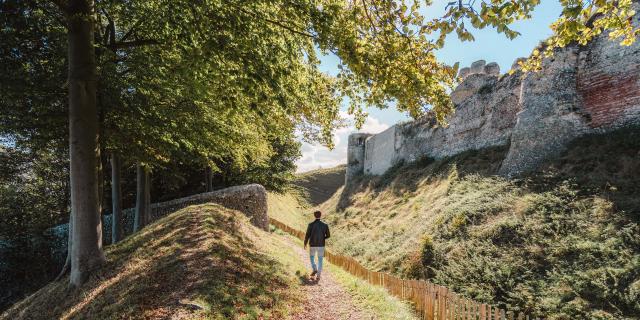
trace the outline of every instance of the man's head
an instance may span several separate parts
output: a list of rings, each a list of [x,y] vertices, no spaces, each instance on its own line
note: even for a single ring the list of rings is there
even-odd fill
[[[314,214],[315,218],[317,219],[321,218],[322,214],[321,211],[315,211]]]

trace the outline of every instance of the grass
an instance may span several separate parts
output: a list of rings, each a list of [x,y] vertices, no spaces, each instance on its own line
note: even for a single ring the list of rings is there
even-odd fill
[[[268,216],[299,230],[306,230],[308,224],[313,218],[311,207],[311,205],[306,202],[303,197],[294,192],[283,194],[272,192],[268,193]]]
[[[328,268],[338,283],[342,285],[353,297],[353,300],[356,305],[368,311],[378,319],[399,320],[406,320],[419,319],[415,314],[410,305],[389,294],[384,288],[372,285],[352,275],[340,268],[329,263],[327,263]]]
[[[561,157],[543,165],[540,170],[520,179],[510,180],[495,175],[507,150],[499,148],[468,152],[443,160],[424,159],[413,164],[397,166],[381,177],[365,177],[349,190],[341,189],[319,207],[324,212],[332,230],[330,245],[334,251],[355,257],[370,269],[391,272],[405,277],[424,278],[449,287],[470,298],[549,319],[640,319],[640,186],[640,128],[627,128],[609,134],[587,136],[575,141]]]
[[[106,248],[108,262],[80,291],[67,288],[68,278],[52,283],[6,311],[1,319],[121,319],[176,318],[238,319],[285,318],[292,312],[300,308],[301,302],[297,277],[294,270],[301,270],[303,266],[296,255],[280,237],[261,231],[250,225],[244,215],[217,205],[209,204],[185,208],[158,221],[120,243]]]

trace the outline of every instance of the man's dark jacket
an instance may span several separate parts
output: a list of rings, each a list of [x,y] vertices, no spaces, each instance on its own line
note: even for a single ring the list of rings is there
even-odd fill
[[[309,224],[306,233],[304,243],[305,247],[308,242],[311,247],[325,247],[325,239],[330,238],[330,233],[328,225],[324,223],[319,219],[316,219],[315,221]]]

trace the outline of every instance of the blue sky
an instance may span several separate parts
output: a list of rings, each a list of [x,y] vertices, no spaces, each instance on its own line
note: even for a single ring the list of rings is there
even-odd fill
[[[558,1],[544,0],[534,11],[532,19],[516,22],[511,27],[522,34],[511,41],[502,34],[498,34],[494,29],[472,30],[476,40],[472,42],[460,42],[454,34],[448,38],[445,47],[437,52],[437,57],[443,62],[451,65],[459,61],[461,67],[469,66],[474,61],[482,59],[488,62],[497,62],[500,66],[502,74],[508,70],[517,57],[527,57],[537,44],[551,35],[550,24],[557,19],[561,12],[561,7]],[[336,140],[336,147],[333,151],[318,145],[304,144],[302,148],[303,156],[298,162],[298,171],[302,172],[314,169],[331,167],[346,162],[346,138],[349,133],[357,131],[352,127],[339,130],[334,136]],[[390,108],[382,110],[368,107],[367,111],[370,115],[361,131],[376,133],[381,131],[398,122],[410,119],[406,115]],[[337,74],[338,59],[334,54],[321,57],[321,70],[333,75]],[[442,16],[447,1],[435,0],[433,5],[425,9],[423,13],[427,19]],[[342,108],[346,117],[346,107]]]

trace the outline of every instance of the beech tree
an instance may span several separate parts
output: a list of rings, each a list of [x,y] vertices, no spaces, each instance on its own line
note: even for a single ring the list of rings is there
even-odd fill
[[[78,286],[85,282],[92,271],[104,263],[106,259],[102,250],[102,230],[99,206],[98,175],[99,148],[98,143],[98,112],[96,102],[96,66],[94,48],[94,2],[89,0],[71,0],[61,5],[66,15],[68,23],[69,69],[68,75],[69,93],[69,140],[72,214],[70,223],[73,227],[70,235],[72,246],[70,247],[71,269],[70,281],[72,285]]]

